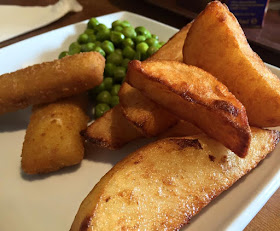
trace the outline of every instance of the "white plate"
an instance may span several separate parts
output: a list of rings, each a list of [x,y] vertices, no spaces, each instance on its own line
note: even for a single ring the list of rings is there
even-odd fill
[[[142,145],[143,141],[134,142],[119,151],[108,151],[97,148],[78,166],[67,168],[51,174],[36,176],[28,176],[21,172],[20,166],[22,145],[30,114],[30,108],[16,112],[0,115],[0,173],[1,177],[0,184],[0,231],[14,230],[29,231],[37,230],[44,231],[54,231],[69,230],[75,215],[82,200],[105,173],[118,161],[126,155]],[[278,146],[257,168],[237,182],[233,187],[212,202],[184,228],[189,231],[198,230],[242,230],[249,222],[278,188],[280,184],[280,151]],[[4,48],[0,49],[1,74],[19,69],[29,65],[55,59],[61,51],[66,50],[69,46],[85,28],[86,21],[84,21],[31,38]],[[161,40],[165,41],[175,33],[177,29],[135,14],[124,12],[114,13],[97,18],[109,27],[114,20],[123,19],[130,21],[133,26],[143,25],[153,33],[158,35]],[[280,76],[280,69],[269,65],[273,72]]]

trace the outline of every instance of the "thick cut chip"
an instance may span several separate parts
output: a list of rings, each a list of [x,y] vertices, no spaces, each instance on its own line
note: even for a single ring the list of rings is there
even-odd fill
[[[194,125],[188,122],[183,120],[179,120],[175,125],[167,130],[161,134],[160,134],[159,138],[176,137],[180,137],[196,135],[204,133]]]
[[[83,201],[71,227],[71,231],[113,230],[178,230],[185,224],[214,198],[227,189],[235,182],[253,168],[270,152],[275,148],[279,138],[279,132],[252,128],[252,140],[248,154],[244,159],[240,158],[216,141],[204,135],[188,137],[172,138],[163,139],[148,145],[134,152],[118,163],[104,176]]]
[[[96,120],[85,130],[81,134],[90,142],[103,147],[114,150],[120,148],[127,143],[138,138],[142,137],[142,134],[124,117],[122,113],[121,107],[122,106],[118,105],[113,108],[107,112],[101,117]]]
[[[121,88],[119,92],[120,102],[123,112],[124,116],[141,132],[146,136],[149,137],[157,136],[158,135],[169,128],[177,123],[178,119],[170,113],[157,104],[152,101],[148,98],[143,95],[138,89],[132,87],[127,83],[123,83]]]
[[[182,51],[185,39],[190,28],[192,24],[193,23],[188,23],[187,25],[182,28],[182,29],[169,39],[167,43],[162,46],[159,50],[146,60],[173,60],[182,62],[183,60],[183,53]]]
[[[156,136],[163,132],[178,121],[173,115],[162,108],[143,95],[141,92],[127,84],[123,84],[123,85],[119,93],[120,99],[124,115],[144,136]],[[191,23],[190,23],[185,26],[171,38],[170,37],[169,41],[150,57],[149,56],[148,60],[170,60],[183,61],[183,56],[182,51],[185,39],[189,30]]]
[[[219,141],[231,150],[241,157],[245,157],[250,141],[250,129],[245,109],[243,105],[236,99],[234,95],[230,93],[226,87],[210,74],[199,68],[187,65],[181,62],[160,60],[161,61],[150,61],[142,62],[135,60],[129,63],[126,79],[129,84],[138,89],[145,95],[175,115],[182,119],[190,122],[199,128],[206,134]]]
[[[27,128],[22,150],[22,158],[21,165],[24,172],[30,174],[45,173],[55,171],[61,168],[74,165],[80,163],[84,156],[84,140],[80,135],[80,131],[86,128],[89,119],[86,113],[87,103],[87,97],[84,95],[79,95],[57,101],[53,103],[33,106],[30,122]]]
[[[237,20],[232,13],[230,13],[226,6],[217,1],[208,4],[205,10],[195,19],[186,39],[183,50],[184,62],[188,64],[197,66],[207,71],[215,76],[220,81],[225,84],[228,88],[241,102],[245,106],[250,124],[259,127],[268,127],[280,125],[280,81],[264,64],[258,56],[250,47],[242,30]]]

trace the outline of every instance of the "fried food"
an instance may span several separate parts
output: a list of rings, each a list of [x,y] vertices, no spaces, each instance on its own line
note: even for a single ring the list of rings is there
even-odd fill
[[[142,137],[142,134],[131,124],[125,118],[122,113],[121,107],[122,106],[118,105],[108,111],[101,117],[96,120],[82,132],[82,135],[90,142],[99,146],[114,150],[120,148],[127,143],[138,138]]]
[[[74,95],[85,91],[101,83],[103,79],[103,74],[105,63],[104,57],[97,52],[88,52],[71,56],[67,56],[62,59],[35,65],[10,73],[0,76],[0,114],[24,108],[30,105],[51,102],[53,102],[60,98]]]
[[[80,131],[86,128],[89,120],[88,116],[86,115],[87,99],[86,95],[81,95],[59,100],[54,103],[39,105],[34,106],[31,117],[30,122],[26,131],[25,139],[23,144],[21,165],[24,172],[30,174],[45,173],[55,171],[61,168],[74,165],[80,163],[84,155],[84,140],[80,135]]]
[[[279,132],[252,128],[252,141],[247,155],[243,160],[218,142],[204,135],[188,137],[172,138],[163,139],[145,146],[131,154],[117,164],[104,176],[83,201],[72,224],[71,231],[110,230],[178,230],[185,224],[214,198],[227,189],[240,178],[252,169],[270,152],[274,149],[279,139]]]
[[[186,39],[183,50],[184,62],[188,64],[197,66],[207,71],[215,76],[220,81],[225,84],[232,93],[239,99],[246,109],[250,125],[261,127],[268,127],[280,125],[280,81],[264,64],[258,55],[252,51],[240,26],[237,20],[232,13],[230,13],[226,6],[217,1],[210,2],[205,10],[195,19]]]
[[[174,126],[168,129],[159,136],[159,138],[176,137],[192,136],[193,135],[202,134],[203,132],[198,128],[194,125],[188,122],[183,120],[179,120]]]
[[[187,65],[181,62],[160,60],[158,61],[150,61],[142,62],[135,60],[129,63],[126,81],[156,103],[162,106],[170,112],[182,119],[190,122],[199,128],[206,134],[219,141],[231,150],[241,157],[246,156],[251,136],[245,109],[241,103],[236,99],[234,95],[230,93],[226,87],[210,74],[199,68]]]
[[[166,44],[165,44],[155,53],[146,60],[173,60],[182,62],[183,60],[183,52],[182,52],[185,39],[190,28],[192,24],[192,23],[193,22],[189,23],[185,26],[178,32],[168,40]]]
[[[122,106],[124,116],[145,136],[150,137],[156,136],[177,123],[178,119],[160,106],[156,104],[146,97],[139,91],[126,83],[122,85],[119,94],[120,99],[120,103]],[[174,36],[169,39],[167,43],[163,46],[155,53],[150,57],[146,60],[172,60],[183,61],[183,56],[182,52],[183,46],[185,39],[190,27],[191,27],[191,22],[185,26],[178,32]]]
[[[123,113],[126,119],[132,123],[139,131],[143,133],[144,136],[149,137],[153,137],[158,135],[164,131],[177,123],[178,119],[170,113],[146,97],[137,89],[132,87],[127,83],[123,83],[119,92],[120,103],[122,108]]]

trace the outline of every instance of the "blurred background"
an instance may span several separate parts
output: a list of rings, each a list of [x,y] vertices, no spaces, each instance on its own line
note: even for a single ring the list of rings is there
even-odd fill
[[[130,11],[156,20],[177,28],[181,28],[187,23],[194,19],[199,12],[204,9],[209,0],[198,0],[194,1],[190,0],[140,0],[136,1],[126,0],[77,0],[83,7],[82,12],[71,12],[49,25],[7,41],[0,43],[0,48],[29,37],[54,29],[90,18],[120,11]],[[227,0],[224,1],[239,20],[244,30],[248,40],[253,50],[257,52],[265,62],[278,66],[280,66],[280,0],[244,0],[240,1],[236,0]],[[0,0],[0,5],[40,6],[46,6],[57,3],[59,0],[46,0],[42,1],[32,0]],[[0,17],[1,21],[5,20]],[[21,15],[13,15],[16,17]]]

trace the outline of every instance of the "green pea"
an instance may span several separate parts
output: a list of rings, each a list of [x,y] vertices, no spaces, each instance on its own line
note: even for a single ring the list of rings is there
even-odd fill
[[[93,42],[97,45],[95,46],[101,47],[102,46],[102,42],[98,41]]]
[[[59,58],[60,59],[68,55],[69,55],[67,51],[64,51],[60,53]]]
[[[125,58],[124,60],[123,58],[122,65],[123,67],[127,69],[128,65],[128,64],[131,60],[127,58]]]
[[[132,60],[133,59],[135,55],[135,51],[132,47],[128,46],[124,48],[123,51],[123,55],[124,57],[129,59]]]
[[[160,43],[159,41],[159,45],[160,47],[164,45],[166,42],[161,41]]]
[[[88,28],[92,29],[96,27],[99,23],[97,19],[95,18],[91,18],[88,23],[87,26]]]
[[[137,35],[133,27],[124,27],[122,31],[122,32],[126,38],[135,38]]]
[[[80,35],[78,39],[78,42],[82,44],[84,44],[88,42],[88,38],[89,38],[88,34],[83,33],[83,34]]]
[[[106,112],[109,110],[110,110],[110,106],[108,104],[100,103],[101,104],[97,104],[95,108],[95,118],[99,118],[100,117]]]
[[[111,96],[117,96],[121,86],[120,84],[116,84],[114,85],[113,86],[111,92]]]
[[[116,51],[108,55],[106,61],[108,62],[106,63],[111,63],[117,65],[121,65],[123,59],[122,55],[118,53]]]
[[[156,52],[159,48],[155,46],[150,46],[147,51],[147,53],[148,57],[149,57]]]
[[[136,60],[141,60],[141,53],[138,51],[137,50],[133,59]]]
[[[157,35],[153,34],[152,33],[152,38],[153,38],[158,40],[159,38]]]
[[[106,53],[106,54],[110,54],[114,52],[115,48],[114,49],[114,45],[111,41],[105,40],[102,44],[101,46],[102,48]]]
[[[111,31],[110,36],[111,41],[115,44],[119,44],[123,42],[122,41],[126,38],[125,37],[121,32],[115,31]]]
[[[125,39],[122,44],[123,47],[129,46],[133,48],[134,46],[134,41],[130,38],[125,38]]]
[[[115,51],[117,54],[122,55],[122,50],[120,49],[116,49]]]
[[[101,84],[95,87],[91,90],[90,91],[91,95],[95,96],[101,92],[105,90],[105,85],[103,81]]]
[[[139,35],[134,39],[136,44],[138,44],[145,41],[146,39],[146,37],[142,35]]]
[[[126,68],[125,68],[122,66],[117,66],[114,71],[114,81],[119,82],[123,82],[121,81],[125,78],[126,74]]]
[[[111,99],[111,94],[106,90],[105,90],[101,92],[97,95],[96,99],[98,103],[104,103],[109,104]],[[105,86],[106,88],[106,85]]]
[[[113,107],[119,104],[119,96],[115,95],[111,97],[110,106]]]
[[[114,72],[115,67],[116,68],[115,64],[111,63],[106,63],[105,65],[104,74],[107,76],[113,76]]]
[[[158,40],[157,40],[153,38],[148,38],[144,41],[150,46],[158,46],[159,43]]]
[[[123,28],[122,26],[116,26],[114,29],[114,31],[122,32]]]
[[[95,43],[86,43],[88,44],[83,44],[81,47],[81,51],[83,52],[87,52],[94,51],[95,47],[96,47]]]
[[[131,27],[131,25],[127,20],[123,20],[125,21],[122,21],[120,25],[123,27]]]
[[[88,42],[95,42],[96,40],[96,35],[92,34],[89,34],[88,37]]]
[[[89,28],[85,30],[84,33],[89,35],[93,35],[94,34],[94,30],[93,29],[89,29]]]
[[[143,42],[142,42],[138,44],[137,43],[136,50],[137,51],[141,53],[141,54],[145,54],[149,47],[147,43]]]
[[[141,26],[137,27],[136,26],[135,30],[137,34],[138,35],[142,35],[146,37],[147,38],[151,38],[152,35],[151,34],[145,27]]]
[[[81,49],[80,45],[79,47],[74,47],[73,49],[69,50],[68,54],[71,55],[77,54],[80,53]]]
[[[103,24],[99,24],[94,28],[98,31],[104,31],[108,30],[107,26]]]
[[[112,23],[112,27],[115,28],[117,26],[121,26],[122,21],[121,20],[117,20]]]
[[[102,41],[110,39],[110,30],[108,29],[104,30],[102,30],[97,32],[96,36],[96,40],[101,41],[102,43]]]
[[[80,44],[78,42],[74,42],[70,44],[69,49],[70,50],[78,48],[76,47],[80,48]]]
[[[113,83],[113,78],[109,77],[104,78],[104,82],[103,80],[105,87],[105,89],[109,91],[112,89]]]
[[[105,57],[106,53],[105,52],[101,47],[97,46],[94,48],[94,51],[98,52]]]

